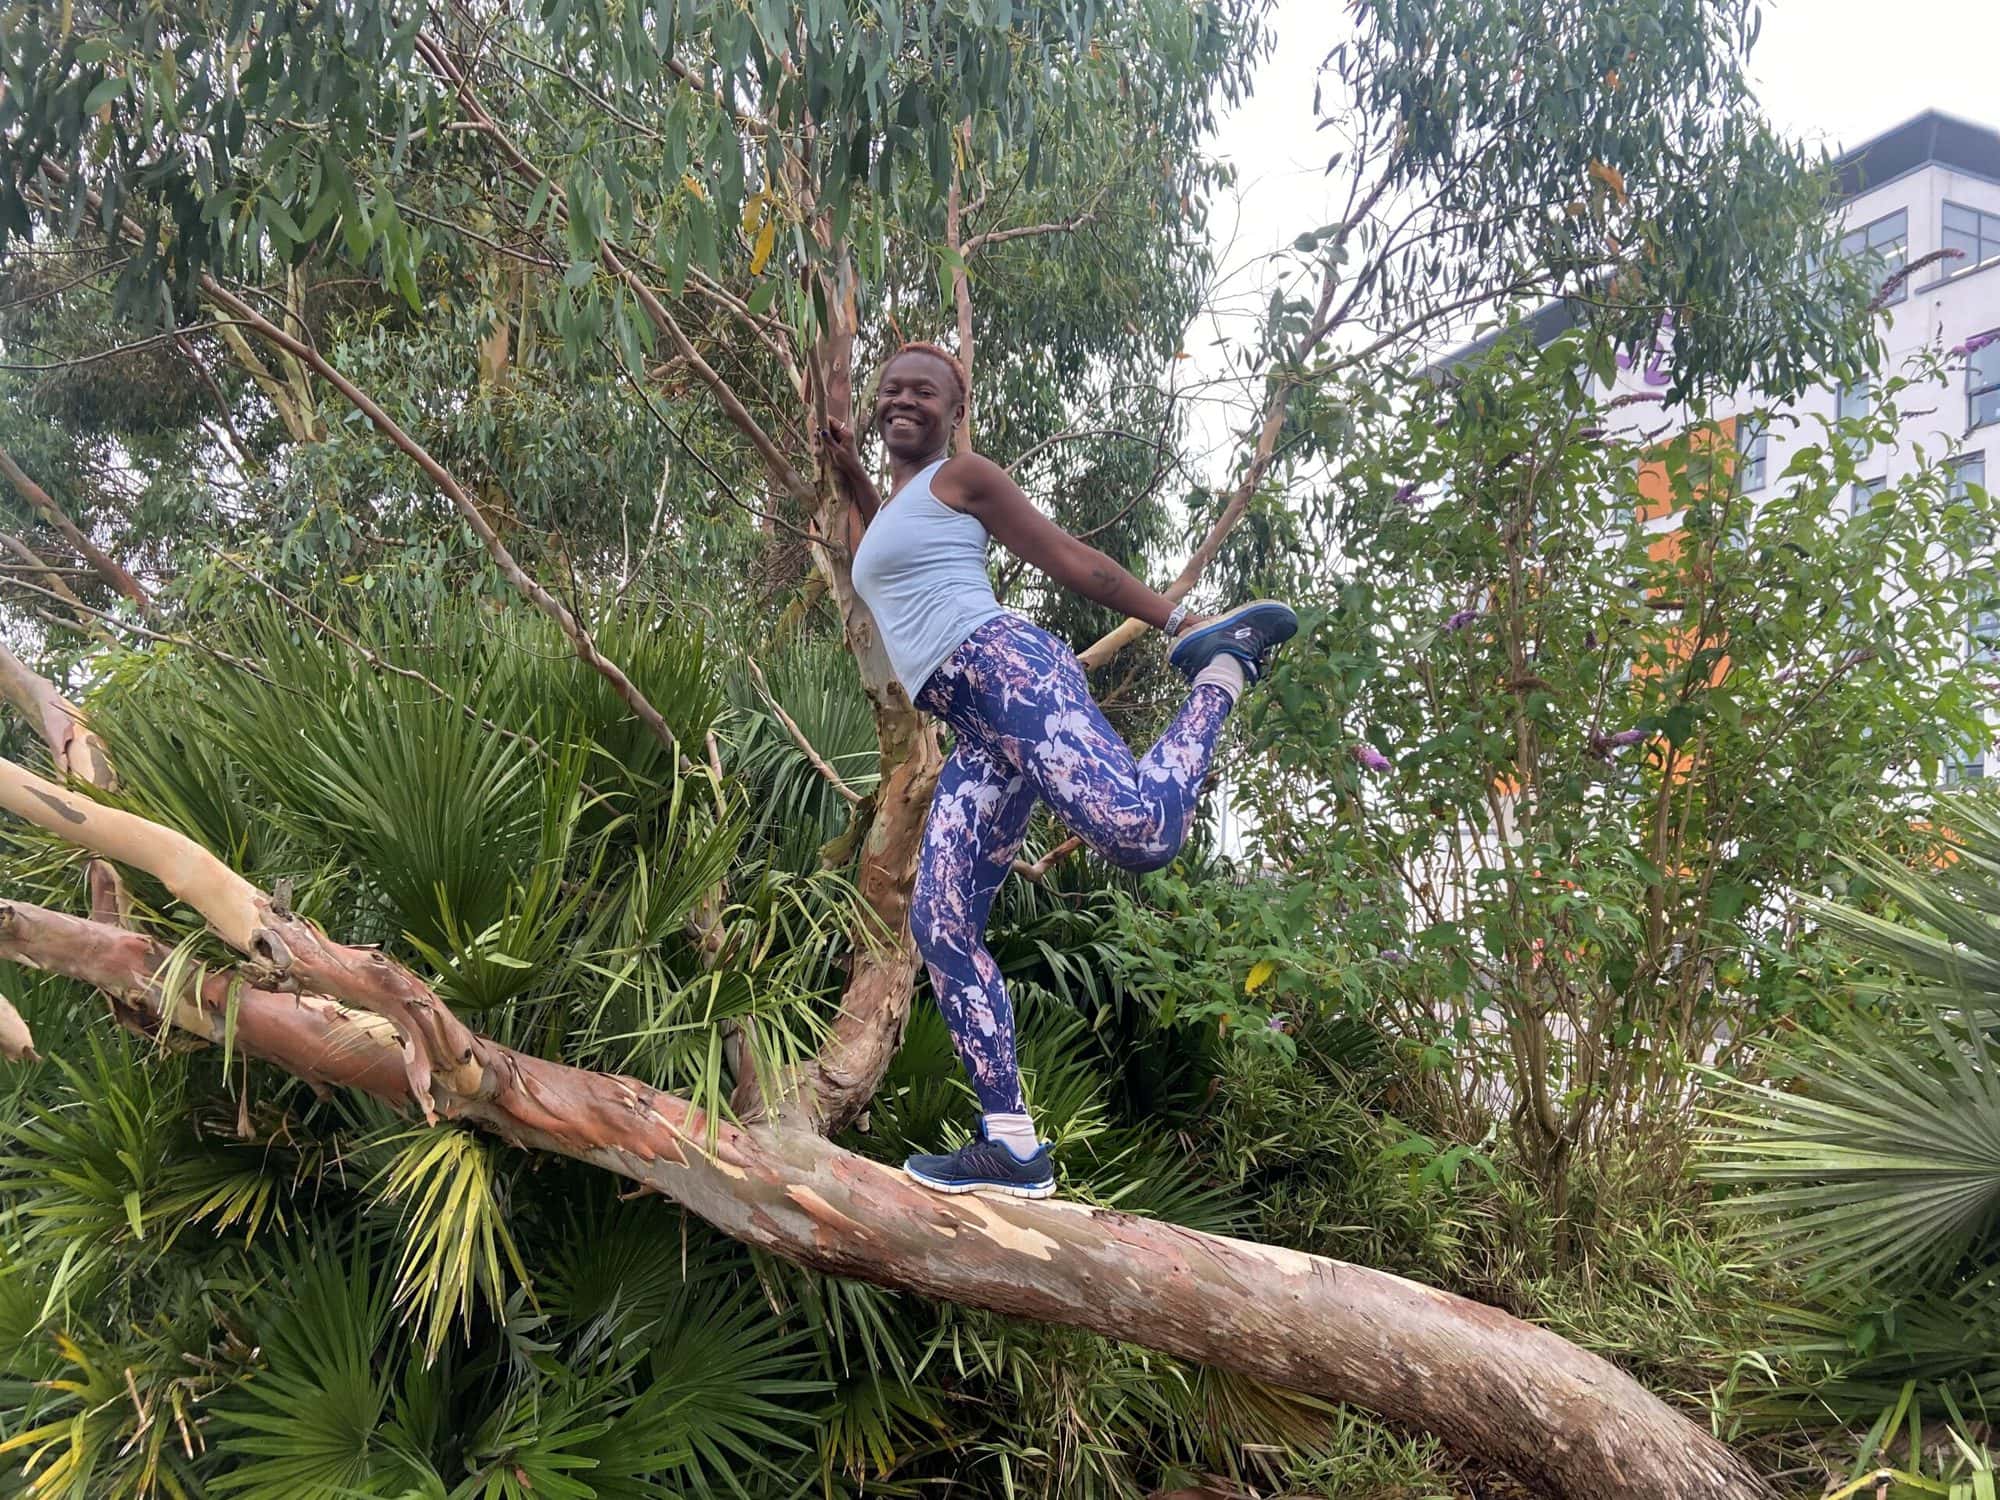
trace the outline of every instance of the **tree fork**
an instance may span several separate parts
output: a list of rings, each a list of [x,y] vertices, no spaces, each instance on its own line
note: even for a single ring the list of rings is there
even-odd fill
[[[1077,1327],[1350,1404],[1423,1429],[1566,1500],[1764,1500],[1771,1493],[1736,1455],[1606,1361],[1495,1309],[1375,1270],[1073,1203],[934,1195],[891,1168],[840,1149],[810,1131],[724,1124],[637,1080],[553,1063],[469,1033],[468,1065],[432,1085],[438,1114],[488,1129],[514,1144],[599,1166],[670,1197],[740,1241],[816,1270],[1009,1315]],[[220,973],[163,994],[167,946],[147,937],[23,903],[0,903],[0,956],[97,986],[122,1002],[137,1024],[170,1024],[220,1043],[234,990],[234,1046],[315,1083],[349,1085],[400,1103],[413,1099],[393,1027],[324,998],[280,993]]]

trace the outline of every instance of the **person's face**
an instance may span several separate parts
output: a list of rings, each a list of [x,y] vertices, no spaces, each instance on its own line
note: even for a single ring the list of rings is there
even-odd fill
[[[928,459],[946,447],[963,409],[955,371],[946,360],[924,351],[911,351],[896,356],[885,369],[878,388],[874,422],[892,456],[903,459]]]

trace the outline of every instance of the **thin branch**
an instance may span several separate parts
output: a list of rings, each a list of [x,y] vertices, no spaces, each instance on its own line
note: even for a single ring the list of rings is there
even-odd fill
[[[1169,445],[1162,441],[1123,429],[1110,427],[1070,429],[1057,433],[1032,445],[1006,465],[1006,472],[1012,475],[1044,451],[1067,442],[1097,437],[1112,437],[1144,444],[1162,452],[1169,451]]]
[[[289,610],[301,615],[317,629],[353,651],[375,670],[416,682],[440,699],[458,708],[470,720],[492,733],[520,744],[540,756],[553,760],[553,755],[539,740],[523,731],[512,729],[485,717],[423,672],[391,662],[281,590],[227,553],[220,553],[221,560],[239,574],[264,589]]]
[[[26,474],[5,449],[0,449],[0,474],[4,474],[34,510],[56,529],[111,587],[127,598],[145,615],[152,612],[152,598],[131,573],[95,545],[69,518],[46,491]]]
[[[212,278],[203,277],[203,292],[243,318],[267,341],[285,350],[331,385],[431,479],[467,522],[512,585],[561,628],[580,660],[598,672],[662,744],[675,753],[685,769],[691,766],[661,713],[618,665],[602,655],[590,633],[561,602],[522,568],[479,507],[453,474],[400,426],[384,409],[312,348],[276,326]]]
[[[658,330],[666,335],[678,354],[711,391],[733,424],[742,432],[783,486],[803,503],[812,504],[817,495],[746,408],[731,386],[712,368],[646,282],[623,259],[607,239],[599,244],[599,255],[607,270],[625,284]],[[493,144],[510,172],[535,187],[548,180],[486,109],[467,78],[442,45],[421,33],[415,45],[426,61],[452,87],[460,105]],[[567,212],[558,196],[550,196],[550,219],[566,222]]]
[[[189,333],[206,331],[220,326],[217,321],[189,325],[85,354],[38,363],[0,362],[0,370],[28,374],[43,374],[85,367],[179,340]]]
[[[1067,233],[1098,221],[1098,212],[1092,208],[1057,222],[1032,224],[984,232],[967,239],[962,253],[967,259],[992,246],[1020,239]]]
[[[261,665],[189,637],[166,633],[78,602],[62,600],[62,595],[13,575],[0,575],[0,586],[25,590],[45,598],[65,603],[103,625],[143,639],[204,653],[267,680]],[[102,635],[91,626],[38,610],[39,617],[47,622],[103,640]]]
[[[124,265],[128,257],[118,256],[101,266],[92,268],[58,285],[39,289],[22,296],[0,304],[0,313],[31,305],[60,295]]]
[[[1042,884],[1051,869],[1084,845],[1081,837],[1073,835],[1054,847],[1039,859],[1031,863],[1017,858],[1011,867],[1013,872],[1038,885]]]
[[[862,795],[854,791],[824,758],[818,753],[802,730],[771,693],[760,667],[755,659],[746,655],[745,661],[760,697],[810,763],[841,797],[852,805],[859,806],[864,800]]]
[[[20,557],[26,569],[44,578],[49,589],[58,597],[74,607],[84,608],[81,600],[68,585],[60,571],[25,544],[21,539],[9,533],[0,533],[0,544]],[[92,570],[68,570],[80,576],[96,576]],[[10,573],[18,570],[10,566],[6,571]]]
[[[673,437],[678,445],[706,472],[727,499],[750,516],[789,531],[809,544],[819,544],[817,536],[786,518],[760,508],[743,499],[723,476],[658,407],[631,370],[621,351],[607,340],[604,345],[613,355],[621,375],[657,422]]]

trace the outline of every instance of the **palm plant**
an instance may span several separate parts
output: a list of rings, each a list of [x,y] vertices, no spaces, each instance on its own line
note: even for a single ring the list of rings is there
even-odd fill
[[[2000,1057],[1993,1040],[2000,1013],[2000,804],[1969,795],[1951,800],[1941,818],[1949,832],[1917,867],[1878,853],[1855,859],[1855,889],[1877,899],[1818,906],[1818,917],[1857,946],[1854,1013],[1832,1033],[1802,1035],[1769,1051],[1769,1080],[1711,1079],[1720,1097],[1706,1144],[1708,1177],[1737,1190],[1721,1202],[1723,1214],[1752,1228],[1803,1294],[1774,1313],[1772,1360],[1787,1376],[1769,1407],[1829,1402],[1850,1415],[1888,1407],[1908,1380],[1982,1403],[2000,1395],[1994,1336],[2000,1325]]]
[[[416,1130],[380,1105],[246,1067],[229,1047],[187,1053],[116,1030],[69,981],[8,971],[0,983],[60,1060],[11,1073],[0,1139],[0,1372],[0,1498],[244,1495],[251,1500],[516,1500],[917,1492],[946,1476],[991,1492],[1134,1495],[1168,1472],[1227,1469],[1244,1440],[1309,1446],[1317,1426],[1279,1419],[1286,1402],[1093,1337],[956,1312],[758,1258],[657,1202],[621,1202],[603,1174],[525,1158],[458,1129]],[[107,657],[89,707],[122,772],[115,799],[216,849],[331,928],[370,935],[514,1046],[639,1073],[725,1111],[731,1080],[720,1040],[733,1022],[762,1070],[785,1068],[813,1047],[837,996],[855,913],[849,807],[771,708],[772,700],[857,795],[870,790],[874,731],[845,652],[805,637],[723,691],[700,633],[608,611],[597,624],[692,753],[685,765],[647,736],[539,620],[468,598],[390,588],[313,597],[305,620],[253,600],[203,643]],[[1241,1224],[1244,1203],[1188,1152],[1212,1062],[1212,1029],[1160,1025],[1117,979],[1121,877],[1081,859],[1003,900],[993,940],[1021,1003],[1029,1087],[1081,1198],[1213,1229]],[[882,1157],[945,1140],[974,1113],[941,1021],[921,996],[906,1045],[855,1146]],[[12,888],[73,905],[82,879],[76,856],[39,834],[10,829],[0,852]],[[180,969],[224,961],[198,918],[149,881],[134,881],[134,922],[173,944]],[[703,770],[713,726],[728,785]]]

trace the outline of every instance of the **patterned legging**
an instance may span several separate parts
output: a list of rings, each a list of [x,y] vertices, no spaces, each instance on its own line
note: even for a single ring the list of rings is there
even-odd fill
[[[915,702],[955,730],[956,746],[942,771],[928,817],[911,907],[912,931],[955,1045],[985,1113],[1024,1112],[1011,1005],[984,934],[993,899],[1020,849],[1036,799],[1046,800],[1065,823],[1106,859],[1130,870],[1158,870],[1173,859],[1184,841],[1231,698],[1220,686],[1199,686],[1151,751],[1136,760],[1090,696],[1082,666],[1063,643],[1023,618],[1007,615],[983,624],[927,681]]]

